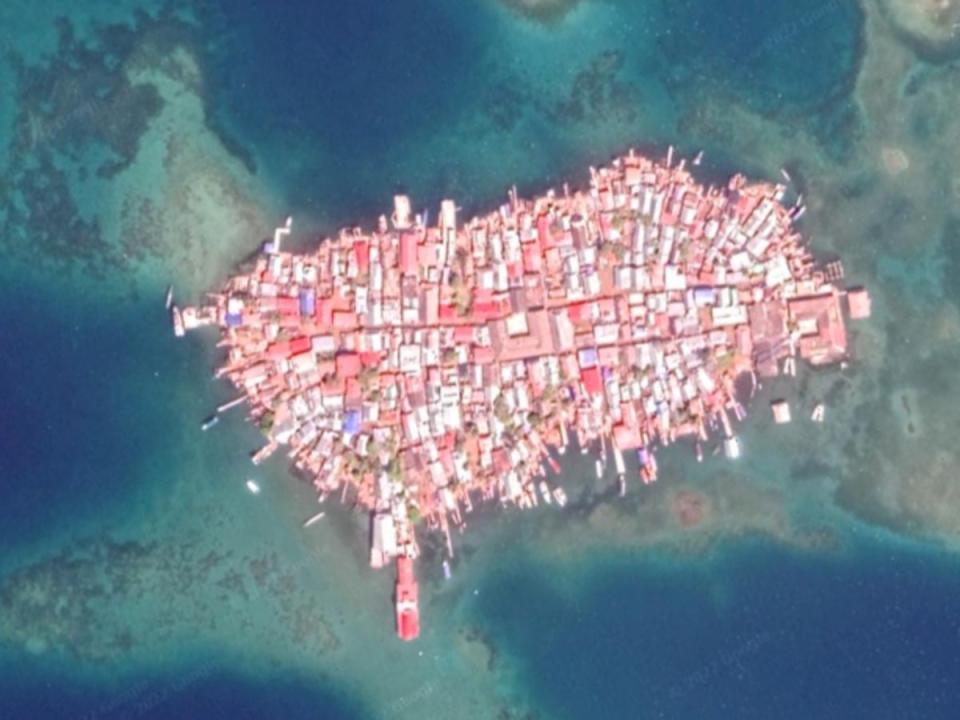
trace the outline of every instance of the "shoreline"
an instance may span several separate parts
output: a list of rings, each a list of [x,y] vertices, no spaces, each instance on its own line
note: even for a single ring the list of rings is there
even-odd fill
[[[412,212],[408,197],[397,194],[390,220],[383,214],[371,234],[349,227],[303,254],[283,251],[292,220],[277,229],[258,256],[201,307],[171,308],[175,333],[216,325],[228,356],[216,375],[227,378],[249,401],[249,415],[269,441],[252,456],[255,466],[284,446],[298,473],[309,476],[321,499],[336,495],[371,514],[371,566],[420,555],[414,528],[421,523],[446,535],[448,557],[455,555],[449,528],[461,526],[476,502],[493,501],[522,508],[568,501],[556,479],[571,436],[595,457],[597,480],[605,474],[609,441],[623,495],[627,488],[623,452],[636,452],[643,485],[657,481],[656,450],[691,435],[699,458],[712,433],[730,460],[741,455],[730,417],[744,419],[734,381],[749,376],[794,375],[797,355],[816,366],[841,363],[848,355],[838,260],[818,266],[794,225],[805,210],[799,197],[791,209],[782,204],[786,185],[749,182],[739,174],[719,188],[698,183],[670,148],[664,163],[630,152],[598,170],[592,167],[587,191],[554,191],[523,201],[513,188],[499,210],[460,223],[453,200],[443,200],[435,226]],[[854,320],[870,316],[870,298],[863,289],[849,291],[849,314]],[[790,422],[789,405],[779,400],[772,405],[775,423]]]

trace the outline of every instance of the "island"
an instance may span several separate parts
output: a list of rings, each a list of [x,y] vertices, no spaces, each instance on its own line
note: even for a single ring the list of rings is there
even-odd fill
[[[397,559],[396,620],[399,637],[410,640],[420,633],[414,561],[419,553],[415,529],[421,524],[444,533],[452,557],[451,531],[482,501],[518,506],[566,505],[560,460],[569,447],[594,454],[598,478],[605,474],[609,446],[621,495],[627,492],[628,459],[644,484],[657,481],[656,448],[686,440],[701,460],[707,442],[734,459],[741,453],[733,422],[745,415],[736,380],[795,373],[797,356],[816,366],[842,362],[849,356],[845,317],[868,317],[871,299],[864,288],[843,289],[840,262],[817,262],[794,225],[805,210],[800,196],[787,206],[788,184],[752,183],[737,174],[723,187],[701,185],[671,149],[663,162],[631,152],[590,173],[589,188],[572,191],[568,185],[526,201],[514,187],[496,211],[461,222],[455,202],[445,199],[434,222],[401,194],[371,232],[347,227],[306,253],[284,251],[289,219],[255,257],[202,305],[180,309],[168,299],[176,332],[215,325],[227,357],[216,373],[242,392],[219,410],[245,402],[267,441],[252,457],[257,464],[283,446],[300,474],[310,479],[322,503],[332,493],[362,509],[370,518],[370,564],[377,569]],[[791,421],[789,403],[778,399],[771,408],[774,422]],[[683,508],[686,523],[696,523],[700,509],[689,502]],[[816,407],[811,421],[824,421],[824,407]]]

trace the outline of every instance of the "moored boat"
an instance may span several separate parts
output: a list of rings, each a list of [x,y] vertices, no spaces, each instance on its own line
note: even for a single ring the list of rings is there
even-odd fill
[[[174,335],[177,337],[183,337],[185,332],[182,314],[180,310],[176,305],[172,305],[170,309],[173,326]]]
[[[260,486],[252,479],[247,479],[246,486],[249,491],[254,494],[260,494]]]
[[[552,498],[550,492],[549,487],[546,481],[541,481],[539,484],[539,488],[542,495],[544,501],[548,504],[552,504]]]
[[[825,411],[825,406],[821,403],[816,405],[811,416],[811,418],[814,422],[821,423],[824,421]]]
[[[206,431],[215,425],[219,422],[219,415],[215,414],[206,419],[201,426],[202,431]]]
[[[566,505],[567,501],[567,496],[564,490],[560,487],[556,487],[553,492],[554,498],[559,506],[562,508]]]
[[[409,556],[401,555],[397,559],[396,606],[396,623],[398,636],[405,641],[411,641],[417,638],[420,630],[418,596],[418,586],[414,572],[413,560]]]

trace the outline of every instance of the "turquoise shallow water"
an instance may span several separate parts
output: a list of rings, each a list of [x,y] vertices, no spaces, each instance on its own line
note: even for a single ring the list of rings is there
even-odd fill
[[[6,256],[0,271],[0,368],[5,386],[0,437],[0,654],[1,717],[649,717],[956,717],[960,701],[950,682],[958,669],[956,542],[960,512],[952,438],[960,314],[950,258],[956,258],[954,148],[960,111],[948,71],[917,60],[873,3],[707,2],[581,2],[547,25],[519,17],[496,0],[391,4],[357,3],[84,3],[84,9],[15,2],[0,10],[1,86],[13,102],[0,106],[0,241]],[[586,463],[568,462],[566,512],[489,513],[458,538],[453,581],[441,580],[438,538],[425,537],[420,569],[425,635],[412,647],[393,639],[389,576],[365,569],[363,519],[345,510],[328,510],[328,521],[303,532],[299,525],[316,510],[309,491],[288,476],[281,458],[254,470],[246,456],[260,441],[239,410],[205,434],[198,423],[233,391],[209,377],[218,357],[212,336],[170,337],[161,302],[168,281],[186,301],[213,287],[290,211],[300,245],[349,221],[372,222],[399,188],[428,208],[452,194],[467,212],[488,207],[515,181],[525,193],[586,178],[586,168],[632,145],[659,155],[672,143],[688,155],[706,148],[705,180],[720,181],[737,168],[770,178],[788,166],[810,207],[802,227],[820,253],[841,253],[852,281],[868,283],[875,298],[875,319],[853,328],[852,365],[767,384],[743,429],[744,461],[694,463],[687,447],[662,454],[662,482],[618,502]],[[828,402],[828,426],[772,427],[764,407],[775,396],[788,396],[802,418],[816,401]],[[698,493],[708,511],[702,527],[683,531],[670,510],[679,491]],[[253,475],[265,490],[255,499],[243,487]]]

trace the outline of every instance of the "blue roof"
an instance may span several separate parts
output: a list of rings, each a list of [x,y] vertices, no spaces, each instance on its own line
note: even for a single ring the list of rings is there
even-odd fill
[[[354,409],[346,412],[344,420],[344,431],[351,434],[355,434],[360,431],[361,418],[361,414],[359,410]]]
[[[695,301],[701,301],[714,302],[716,298],[716,290],[712,287],[696,287],[693,292]]]
[[[242,324],[242,313],[226,313],[225,318],[226,325],[229,327],[236,327]]]
[[[315,291],[311,288],[306,289],[302,289],[299,294],[300,304],[300,314],[306,316],[312,316],[315,312]]]

